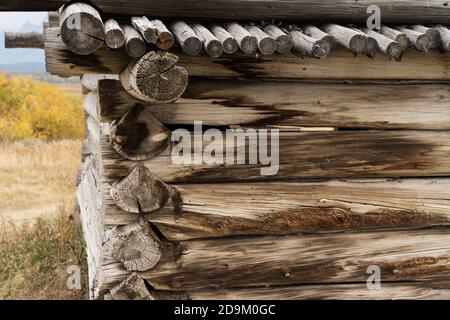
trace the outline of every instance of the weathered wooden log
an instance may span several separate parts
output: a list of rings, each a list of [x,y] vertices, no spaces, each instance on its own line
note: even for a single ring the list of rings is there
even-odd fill
[[[448,276],[450,249],[450,236],[447,229],[432,229],[430,230],[404,231],[305,236],[301,235],[220,239],[214,240],[199,240],[176,243],[171,245],[167,243],[160,262],[151,270],[138,273],[156,290],[184,291],[217,288],[260,287],[274,285],[293,285],[311,283],[345,283],[366,282],[368,277],[367,270],[369,266],[379,266],[383,283],[403,281],[440,280]],[[110,287],[122,280],[130,273],[113,263],[103,266],[103,273],[105,277],[105,287]]]
[[[208,126],[225,126],[230,125],[253,126],[281,125],[288,126],[317,127],[321,126],[343,128],[442,130],[450,130],[450,110],[447,106],[450,102],[450,87],[445,84],[405,84],[396,83],[374,84],[341,84],[289,82],[232,81],[228,80],[191,79],[189,86],[181,99],[174,104],[143,104],[161,122],[166,125],[189,126],[197,120]],[[125,91],[119,81],[100,80],[99,85],[98,109],[100,121],[110,122],[120,118],[140,102]],[[428,108],[422,108],[425,103]]]
[[[31,48],[44,49],[44,44],[45,42],[43,34],[38,32],[5,32],[5,48]]]
[[[266,300],[446,300],[450,299],[449,282],[404,282],[402,283],[382,283],[381,287],[376,289],[369,289],[367,283],[332,285],[334,284],[320,285],[289,286],[258,288],[218,289],[193,291],[187,292],[153,291],[151,293],[155,300]]]
[[[406,51],[407,49],[411,47],[411,42],[408,36],[405,34],[395,29],[386,26],[382,26],[380,32],[383,35],[395,41],[401,46],[402,50],[402,51]]]
[[[398,30],[408,36],[409,39],[414,48],[425,53],[429,51],[432,45],[432,41],[429,35],[422,33],[409,29],[403,27]]]
[[[362,31],[373,39],[375,39],[378,47],[380,51],[389,57],[389,59],[393,59],[396,61],[400,61],[403,54],[403,50],[399,43],[371,29],[366,28]]]
[[[112,80],[119,80],[119,76],[117,75],[105,74],[84,74],[81,78],[81,83],[82,87],[88,91],[96,91],[98,88],[98,82],[101,80],[107,80],[105,79]]]
[[[176,189],[165,184],[155,176],[143,165],[136,165],[133,169],[126,177],[113,185],[110,191],[110,195],[118,207],[125,211],[133,213],[150,213],[158,210],[167,205],[169,201],[172,201],[174,207],[181,207],[181,200],[179,192]]]
[[[300,28],[303,32],[303,33],[313,38],[320,39],[318,40],[323,40],[329,43],[331,50],[334,50],[336,46],[336,41],[334,37],[324,32],[319,28],[315,26],[311,25],[305,25]]]
[[[157,52],[151,51],[139,59],[132,61],[120,76],[122,84],[128,93],[141,100],[152,102],[172,102],[178,99],[185,91],[188,83],[188,75],[186,69],[176,65],[178,58],[176,55],[163,51]]]
[[[137,30],[138,30],[145,40],[147,42],[153,44],[155,44],[158,38],[157,30],[155,25],[152,23],[150,21],[147,17],[143,16],[144,17],[132,17],[131,20],[133,27]]]
[[[256,38],[257,44],[258,49],[260,53],[267,55],[270,55],[274,53],[277,49],[277,42],[262,30],[258,27],[254,25],[250,25],[245,27],[245,28],[250,34]]]
[[[139,221],[125,226],[118,226],[112,229],[110,238],[111,237],[105,245],[105,250],[110,251],[113,257],[123,263],[124,267],[130,271],[146,271],[156,266],[162,255],[162,247],[161,242],[156,234],[155,234],[147,223],[140,218]]]
[[[450,51],[450,31],[448,28],[441,26],[436,26],[435,28],[440,34],[441,41],[441,45],[442,49],[447,50],[445,51]]]
[[[89,289],[90,297],[93,298],[98,295],[100,288],[98,269],[100,270],[102,263],[102,255],[101,251],[104,232],[103,217],[101,211],[99,194],[101,189],[101,181],[99,169],[99,159],[94,155],[88,155],[82,165],[81,181],[77,189],[76,196],[77,201],[80,211],[80,220],[86,244],[87,261],[89,280]]]
[[[441,47],[441,39],[440,32],[434,28],[429,28],[422,25],[413,25],[411,29],[420,33],[423,33],[429,36],[431,40],[431,48],[433,49]]]
[[[351,51],[356,54],[366,53],[367,49],[367,38],[359,32],[353,29],[342,26],[335,24],[327,24],[322,26],[322,30],[326,33],[334,37],[338,43]]]
[[[159,122],[152,114],[150,110],[140,105],[137,105],[122,117],[117,123],[113,123],[111,130],[111,142],[114,149],[123,156],[128,159],[138,161],[143,160],[147,160],[156,156],[170,146],[170,131]]]
[[[85,3],[72,3],[63,9],[60,14],[61,36],[63,41],[72,52],[81,55],[89,55],[95,52],[103,45],[105,38],[105,32],[103,23],[100,15],[96,9]]]
[[[276,51],[281,54],[286,54],[290,52],[291,52],[293,44],[290,36],[278,27],[274,25],[266,25],[264,28],[264,32],[266,33],[275,40],[277,44],[277,48]]]
[[[319,2],[313,2],[305,0],[297,0],[285,2],[277,0],[269,0],[262,3],[251,0],[220,0],[190,1],[164,2],[153,0],[135,0],[132,4],[126,1],[95,0],[95,4],[106,14],[133,15],[146,15],[156,17],[178,17],[227,20],[230,16],[237,20],[276,20],[299,21],[330,21],[365,24],[368,17],[367,10],[368,4],[364,2],[356,2],[352,0],[323,0]],[[450,9],[440,0],[421,1],[417,0],[405,2],[404,0],[379,0],[373,3],[379,6],[382,14],[383,23],[412,24],[416,23],[429,24],[450,24],[449,15]],[[0,5],[0,11],[55,11],[70,0],[31,1],[27,0],[4,0]]]
[[[143,280],[135,273],[133,273],[114,288],[111,288],[110,293],[112,300],[154,300],[147,289]]]
[[[246,54],[251,54],[255,53],[258,46],[257,39],[238,23],[227,23],[226,27],[228,31],[236,40],[242,52]]]
[[[157,19],[149,21],[155,26],[157,33],[157,39],[155,44],[159,49],[166,50],[170,49],[174,44],[175,40],[173,35],[168,29],[164,23],[160,20]]]
[[[52,28],[56,27],[60,27],[59,14],[59,12],[57,11],[51,11],[49,12],[48,13],[48,27]]]
[[[139,58],[143,56],[145,54],[146,50],[146,46],[145,42],[143,38],[132,26],[128,25],[124,25],[123,28],[125,39],[125,49],[128,55],[133,58]]]
[[[312,56],[317,58],[322,59],[326,58],[330,53],[331,49],[329,42],[323,40],[319,40],[308,36],[297,30],[290,31],[290,36],[292,40],[293,44],[293,49],[302,55],[307,56]]]
[[[124,32],[122,28],[117,21],[113,19],[109,19],[109,20],[105,22],[105,41],[107,46],[113,49],[117,49],[122,47],[125,43],[125,36]]]
[[[202,41],[195,33],[189,25],[182,21],[176,21],[171,24],[170,28],[172,32],[176,38],[180,46],[185,53],[192,56],[198,55],[201,51],[202,47]]]
[[[166,239],[172,241],[245,235],[266,235],[308,233],[324,233],[343,231],[401,229],[417,229],[427,227],[450,225],[450,202],[446,197],[449,191],[449,179],[444,178],[436,179],[364,180],[274,183],[204,184],[180,184],[175,186],[184,199],[182,209],[176,213],[170,203],[160,210],[145,216],[159,231]],[[107,225],[123,225],[134,222],[137,216],[119,209],[109,194],[110,187],[105,185],[103,190],[104,220]]]
[[[201,56],[192,57],[181,53],[179,64],[189,71],[190,76],[203,76],[207,74],[212,78],[291,79],[341,79],[345,80],[368,79],[372,81],[381,79],[402,80],[450,80],[450,66],[447,62],[447,57],[434,50],[425,55],[414,50],[406,51],[402,63],[390,62],[386,56],[380,56],[372,61],[362,57],[353,58],[347,51],[339,48],[331,53],[326,62],[314,59],[300,59],[294,55],[261,56],[256,58],[243,54],[237,54],[217,59]],[[53,74],[65,77],[70,76],[80,76],[87,73],[112,74],[120,74],[127,66],[131,59],[123,50],[111,50],[106,47],[101,48],[87,59],[74,54],[68,50],[60,38],[58,29],[50,28],[47,32],[45,48],[46,52],[46,66],[48,71]]]
[[[227,54],[232,54],[236,53],[239,48],[237,41],[234,38],[229,32],[222,27],[217,25],[212,25],[210,28],[211,33],[221,42],[223,47],[223,51]]]
[[[221,42],[205,27],[202,25],[197,23],[192,25],[192,28],[197,36],[201,39],[205,52],[210,56],[214,58],[216,58],[220,57],[223,53],[223,46]]]
[[[201,136],[182,131],[173,140],[178,141],[183,137],[183,143],[178,143],[175,149],[171,148],[166,150],[157,157],[143,163],[151,172],[167,183],[259,181],[264,181],[300,178],[306,178],[385,177],[415,177],[448,176],[450,172],[450,158],[448,157],[450,145],[450,132],[414,131],[359,131],[317,132],[311,133],[294,131],[267,134],[267,150],[273,150],[275,156],[266,158],[263,151],[257,149],[265,145],[266,134],[260,131],[259,140],[255,139],[256,132],[246,132],[253,139],[248,139],[242,133],[236,143],[231,143],[231,133],[229,133],[230,142],[216,150],[215,157],[205,152],[207,158],[224,162],[229,156],[226,166],[195,162],[187,154],[202,160],[203,150],[211,142],[207,138],[197,147],[192,147],[192,141],[202,141]],[[135,167],[135,162],[125,159],[114,150],[108,141],[110,137],[104,136],[101,141],[104,178],[106,182],[114,182],[126,176]],[[235,164],[237,159],[246,164]],[[224,142],[227,136],[222,136]],[[253,142],[249,147],[249,140]],[[254,165],[255,159],[259,159]],[[239,157],[235,156],[238,151]]]
[[[95,92],[89,92],[83,96],[83,106],[84,110],[90,118],[94,119],[97,123],[99,123],[98,119],[99,119],[97,108],[98,104],[98,94]],[[87,121],[87,119],[84,120]]]
[[[377,41],[376,38],[373,37],[365,33],[358,29],[354,29],[364,35],[366,37],[367,41],[365,55],[372,59],[373,59],[378,51],[379,51],[379,46]]]

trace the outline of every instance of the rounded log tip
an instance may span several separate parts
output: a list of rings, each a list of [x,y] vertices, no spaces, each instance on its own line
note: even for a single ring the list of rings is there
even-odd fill
[[[432,39],[427,34],[423,34],[418,37],[415,43],[415,46],[417,50],[427,53],[432,47]]]
[[[146,271],[151,269],[157,265],[162,255],[162,246],[158,238],[145,221],[139,221],[139,222],[124,226],[116,227],[113,231],[114,237],[112,241],[112,253],[113,257],[122,262],[125,268],[130,271]]]
[[[213,40],[209,41],[205,49],[209,56],[213,57],[211,58],[216,58],[220,57],[223,53],[223,47],[220,41],[216,40]]]
[[[123,86],[128,93],[141,100],[145,101],[167,103],[173,102],[180,98],[186,89],[188,84],[188,74],[186,69],[175,65],[179,58],[175,55],[164,51],[157,52],[151,51],[139,59],[130,63],[126,70],[120,76]]]
[[[110,31],[106,33],[105,40],[107,46],[113,49],[117,49],[122,47],[125,43],[125,38],[123,32],[120,30],[116,30],[116,29]]]
[[[358,35],[353,36],[350,42],[350,46],[351,50],[355,53],[366,53],[367,43],[367,37],[366,37],[363,35],[358,34]]]
[[[378,43],[375,38],[369,37],[368,36],[367,41],[366,52],[367,56],[373,58],[377,52],[379,48],[378,45]]]
[[[167,31],[164,31],[160,33],[157,41],[156,44],[157,47],[163,50],[167,50],[171,48],[174,44],[174,40],[173,34]]]
[[[265,55],[270,55],[274,53],[277,49],[277,44],[275,40],[269,37],[266,37],[261,40],[258,45],[258,48],[261,53]]]
[[[406,51],[407,49],[411,47],[411,42],[409,38],[405,35],[403,34],[401,34],[397,36],[396,41],[400,46],[402,50],[402,51]]]
[[[143,56],[144,55],[146,51],[146,47],[145,42],[144,42],[137,38],[134,38],[129,40],[126,44],[126,50],[130,57],[134,58],[138,58]]]
[[[335,49],[337,44],[336,45],[336,40],[333,36],[329,35],[327,35],[322,38],[322,40],[323,40],[329,43],[331,51]]]
[[[102,20],[87,12],[75,12],[65,18],[61,25],[61,35],[63,42],[67,45],[70,50],[76,54],[83,55],[89,55],[95,52],[103,45],[105,38],[104,26]]]
[[[331,51],[331,49],[330,45],[327,41],[321,40],[319,40],[313,45],[312,50],[312,55],[317,58],[322,59],[327,57]]]
[[[403,55],[403,51],[400,44],[396,42],[393,42],[387,47],[386,52],[387,56],[391,59],[395,59],[395,61],[401,61],[402,55]]]
[[[277,47],[276,51],[281,54],[286,54],[292,51],[293,43],[291,37],[288,35],[282,35],[277,38]]]
[[[193,56],[199,55],[202,49],[202,44],[201,40],[197,37],[188,37],[184,42],[182,46],[183,51],[187,54]]]
[[[241,41],[240,45],[240,49],[246,54],[251,54],[255,53],[258,47],[257,40],[254,36],[244,36]]]
[[[239,46],[237,42],[234,38],[229,38],[223,41],[223,51],[227,54],[232,54],[236,53],[239,48]]]

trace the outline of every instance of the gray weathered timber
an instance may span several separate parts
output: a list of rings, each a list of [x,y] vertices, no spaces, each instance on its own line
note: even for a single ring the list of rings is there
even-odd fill
[[[440,33],[437,29],[433,28],[426,27],[422,25],[413,25],[411,30],[414,30],[418,32],[426,34],[430,37],[431,41],[431,48],[433,49],[441,47],[441,38]]]
[[[310,37],[297,30],[293,30],[289,33],[292,40],[294,50],[299,53],[303,56],[311,56],[316,58],[323,59],[327,57],[331,51],[330,43],[324,40],[321,40]]]
[[[276,51],[281,54],[285,54],[290,53],[293,45],[291,37],[286,33],[278,27],[274,25],[268,25],[264,27],[264,32],[266,33],[275,40],[277,44],[277,48]]]
[[[218,150],[216,154],[232,154],[239,150],[245,153],[245,164],[210,165],[206,164],[183,163],[177,164],[173,162],[171,147],[153,159],[142,162],[152,173],[167,183],[261,181],[272,181],[299,178],[326,178],[365,177],[369,178],[392,177],[417,177],[446,176],[450,175],[450,132],[426,131],[359,131],[310,132],[280,131],[278,138],[279,152],[279,170],[273,174],[262,175],[262,169],[271,171],[276,168],[261,164],[249,164],[249,159],[257,157],[256,149],[257,145],[253,142],[253,148],[248,148],[248,138],[238,139],[234,145],[228,145],[225,150]],[[112,147],[108,136],[104,135],[101,142],[103,162],[103,171],[105,182],[113,183],[126,176],[135,167],[135,162],[123,158]],[[277,136],[269,134],[267,150],[271,150],[273,141],[277,141]],[[200,150],[186,150],[200,157]],[[211,143],[204,141],[202,149]],[[190,139],[202,139],[197,136]]]
[[[202,41],[196,34],[189,25],[182,21],[176,21],[171,23],[170,28],[171,31],[174,35],[183,51],[188,55],[193,56],[197,55],[201,52],[202,46]]]
[[[171,17],[225,19],[233,18],[239,20],[281,20],[310,22],[315,21],[330,21],[365,24],[368,17],[367,11],[368,3],[354,0],[324,0],[320,1],[300,0],[285,1],[275,0],[262,1],[246,0],[193,0],[189,1],[171,0],[162,1],[158,0],[135,0],[131,3],[125,0],[94,0],[95,4],[106,14],[146,15],[154,17]],[[415,23],[432,24],[450,24],[450,9],[443,0],[431,0],[427,1],[419,0],[376,0],[369,3],[380,6],[383,17],[383,23],[411,24]],[[0,4],[0,11],[55,11],[70,0],[41,0],[37,1],[21,0],[3,0]]]
[[[122,28],[117,21],[113,19],[109,19],[109,20],[105,22],[105,42],[107,46],[113,49],[117,49],[122,47],[125,43],[125,41],[126,41],[124,32]]]
[[[447,50],[445,51],[450,51],[450,30],[447,28],[442,26],[438,26],[434,28],[440,33],[441,41],[441,45],[442,49]]]
[[[250,34],[256,38],[258,49],[261,54],[270,55],[274,53],[277,49],[277,44],[276,40],[271,37],[262,30],[257,26],[253,25],[250,25],[245,27],[245,28]]]
[[[413,47],[418,50],[426,53],[427,52],[431,49],[432,45],[432,39],[428,34],[419,32],[407,28],[401,27],[403,28],[399,28],[399,31],[405,34],[409,39]]]
[[[388,57],[379,55],[373,62],[365,57],[354,57],[345,50],[335,49],[325,61],[314,59],[302,59],[292,54],[283,55],[254,57],[242,54],[238,54],[231,56],[223,56],[217,59],[201,56],[192,57],[184,54],[180,54],[179,65],[184,66],[192,77],[207,75],[212,78],[227,78],[278,79],[341,79],[346,80],[363,79],[378,80],[382,79],[401,80],[450,80],[450,65],[448,61],[448,56],[433,50],[427,54],[423,54],[414,50],[409,50],[404,54],[402,62],[389,61]],[[58,29],[48,28],[45,46],[46,52],[46,66],[48,71],[53,74],[65,77],[70,76],[81,76],[86,73],[113,74],[119,74],[124,70],[132,59],[122,50],[110,50],[106,47],[101,48],[87,59],[76,55],[66,48],[60,37]]]
[[[125,39],[125,49],[128,55],[133,58],[139,58],[143,56],[145,54],[146,50],[146,44],[143,38],[139,32],[135,30],[132,26],[128,25],[124,25],[123,28]]]
[[[374,290],[368,288],[366,283],[333,285],[334,284],[323,285],[289,286],[258,288],[222,289],[216,289],[182,292],[158,291],[152,291],[151,294],[157,300],[446,300],[450,299],[450,283],[446,282],[435,282],[427,283],[408,282],[404,283],[382,283],[381,288]]]
[[[45,42],[43,34],[38,32],[5,32],[5,48],[33,48],[44,49],[44,44]]]
[[[239,48],[237,41],[234,38],[229,32],[222,27],[217,25],[212,25],[210,28],[211,33],[222,43],[224,53],[228,54],[232,54],[236,53]]]
[[[89,55],[95,52],[103,45],[105,38],[105,31],[101,16],[97,10],[88,4],[82,3],[73,3],[65,7],[61,12],[60,18],[61,36],[63,41],[72,52],[81,55]]]
[[[255,53],[258,47],[258,42],[255,36],[251,34],[243,27],[239,24],[234,22],[232,23],[228,23],[226,26],[227,31],[235,38],[238,44],[241,51],[245,54],[251,54]]]
[[[214,58],[217,58],[221,56],[223,52],[223,47],[222,42],[217,39],[208,29],[201,24],[196,23],[192,25],[192,28],[196,34],[202,41],[205,52],[210,56]]]
[[[367,37],[360,32],[354,29],[330,23],[331,24],[326,24],[321,27],[324,32],[334,37],[338,43],[351,51],[356,54],[361,54],[367,52]]]
[[[385,36],[395,41],[401,46],[402,50],[403,51],[404,51],[411,47],[411,41],[410,41],[408,36],[405,34],[395,29],[393,29],[387,26],[382,26],[380,33]]]
[[[375,39],[377,43],[377,48],[383,53],[389,57],[389,59],[393,59],[400,62],[403,52],[402,47],[396,41],[391,39],[387,37],[382,34],[370,29],[366,28],[362,30],[366,34],[372,39]]]
[[[113,257],[122,262],[125,268],[130,271],[146,271],[156,266],[160,259],[162,254],[161,242],[157,236],[146,221],[139,219],[139,221],[123,226],[117,226],[111,230],[110,240],[108,239],[103,249],[111,252]]]
[[[260,287],[275,285],[292,285],[314,283],[329,283],[367,282],[367,267],[376,265],[381,268],[383,283],[403,281],[440,280],[449,276],[450,236],[447,229],[430,229],[426,230],[342,234],[305,236],[299,235],[260,237],[245,237],[211,240],[195,240],[170,244],[166,243],[162,258],[155,268],[138,274],[156,290],[184,291],[217,288]],[[108,260],[102,267],[106,289],[125,279],[129,273],[113,260]]]
[[[111,300],[155,300],[150,294],[148,290],[145,285],[144,280],[135,273],[133,273],[114,288],[111,288],[110,292]]]
[[[303,32],[305,34],[310,37],[326,41],[329,43],[331,50],[334,50],[336,46],[336,41],[334,37],[324,32],[319,28],[315,26],[311,25],[305,25],[300,27],[300,28]]]
[[[175,55],[165,51],[151,51],[139,59],[133,60],[120,75],[120,79],[123,86],[128,93],[138,99],[143,101],[167,103],[176,101],[184,92],[188,84],[188,74],[185,68],[176,65],[179,58]]]
[[[140,105],[138,105],[125,114],[121,119],[111,125],[111,139],[113,147],[118,153],[128,159],[137,161],[150,159],[156,156],[170,146],[170,131],[153,116],[150,110]]]
[[[343,231],[401,229],[416,229],[426,227],[450,225],[450,202],[447,198],[450,191],[450,182],[448,178],[434,179],[406,179],[398,180],[380,179],[325,181],[310,182],[210,184],[179,184],[175,186],[182,196],[183,202],[182,208],[176,212],[171,204],[157,211],[145,215],[146,219],[152,223],[166,239],[172,241],[245,235],[272,235],[306,233],[326,233]],[[117,207],[110,195],[110,187],[105,184],[102,188],[103,219],[106,225],[124,225],[134,222],[138,215],[125,212]]]
[[[146,42],[153,44],[155,44],[158,39],[157,29],[155,25],[152,23],[150,21],[147,17],[143,16],[144,17],[132,17],[131,20],[133,27],[141,33]]]
[[[129,95],[123,88],[119,81],[109,80],[100,80],[98,86],[98,107],[100,122],[109,122],[120,118],[137,104],[144,106],[161,122],[166,125],[192,125],[194,121],[202,121],[204,125],[213,126],[239,125],[244,126],[263,126],[272,125],[350,128],[440,130],[450,130],[450,86],[446,84],[412,84],[397,82],[381,84],[340,84],[268,81],[263,82],[201,79],[192,79],[182,98],[172,104],[145,104]]]

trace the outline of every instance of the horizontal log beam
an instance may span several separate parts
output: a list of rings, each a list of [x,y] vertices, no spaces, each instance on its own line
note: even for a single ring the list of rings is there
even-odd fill
[[[154,291],[150,294],[157,300],[442,300],[446,300],[450,299],[450,283],[446,282],[436,283],[383,283],[381,287],[377,290],[369,289],[366,283],[360,284],[326,285],[287,286],[268,288],[221,289],[184,292]]]
[[[139,276],[146,280],[155,290],[184,291],[212,288],[261,287],[267,286],[330,283],[366,282],[368,278],[367,269],[371,266],[380,266],[382,282],[438,280],[449,277],[450,235],[446,229],[344,234],[321,236],[304,236],[300,235],[242,238],[190,241],[172,244],[166,243],[162,258],[156,267],[148,271],[140,272]],[[125,278],[130,273],[112,259],[107,259],[103,266],[104,286],[110,288]]]
[[[262,168],[267,168],[271,165],[249,164],[250,156],[260,159],[253,148],[248,148],[247,139],[228,146],[231,155],[238,148],[245,148],[245,164],[209,165],[204,162],[201,164],[173,163],[171,149],[167,149],[156,157],[147,161],[143,162],[148,169],[166,183],[254,181],[265,180],[263,181],[302,178],[389,177],[415,177],[446,176],[450,175],[450,132],[420,131],[364,131],[307,133],[295,131],[281,131],[279,135],[279,170],[273,174],[262,175]],[[106,182],[114,183],[126,176],[137,164],[120,156],[112,147],[108,136],[104,135],[101,142],[101,152],[103,159],[103,173]],[[205,140],[201,150],[211,143]],[[225,160],[227,150],[221,150],[223,154]],[[271,151],[271,145],[266,148]],[[266,138],[270,142],[270,135]]]
[[[390,61],[386,55],[379,55],[374,61],[362,56],[355,58],[346,50],[339,48],[332,52],[326,60],[310,59],[304,59],[292,54],[255,57],[241,54],[215,59],[208,56],[189,56],[181,53],[178,65],[186,68],[190,77],[231,78],[286,79],[366,79],[375,80],[380,79],[403,80],[450,80],[450,66],[447,55],[441,54],[436,49],[427,54],[412,50],[405,52],[401,63]],[[111,74],[119,74],[124,71],[131,59],[123,49],[117,50],[111,50],[107,47],[102,47],[88,58],[77,55],[68,50],[58,34],[58,28],[51,28],[47,30],[45,43],[47,72],[64,77],[71,76],[81,76],[86,73]]]
[[[214,80],[192,79],[182,99],[172,104],[144,104],[127,93],[119,81],[101,80],[98,85],[99,105],[99,121],[108,122],[118,119],[138,104],[144,105],[159,121],[166,125],[191,125],[196,121],[202,121],[204,125],[215,126],[237,125],[250,126],[282,125],[287,126],[351,128],[450,130],[450,110],[448,106],[450,102],[450,86],[443,84],[404,85],[386,84],[373,85],[363,84],[318,84],[294,82],[269,82]]]
[[[280,20],[325,21],[365,23],[368,17],[367,8],[369,4],[357,2],[353,0],[329,0],[317,2],[302,0],[287,1],[272,0],[261,2],[257,2],[250,0],[225,0],[179,1],[173,0],[164,2],[152,0],[135,0],[132,4],[123,0],[96,0],[92,2],[106,14],[148,15],[155,17],[173,17],[196,18],[223,19],[231,16],[235,19],[242,20],[264,20],[269,21],[273,19]],[[422,23],[449,24],[450,8],[443,2],[439,0],[424,1],[420,0],[414,0],[406,2],[401,0],[379,0],[369,3],[381,7],[383,23]],[[4,0],[0,5],[0,11],[55,11],[69,0],[29,1],[25,0]]]
[[[175,210],[171,204],[158,211],[146,215],[146,219],[156,226],[166,239],[173,241],[180,241],[199,238],[206,238],[245,235],[268,235],[306,233],[316,233],[378,229],[409,229],[435,226],[450,225],[450,202],[447,198],[450,193],[450,180],[446,178],[440,179],[425,179],[341,181],[269,183],[211,184],[201,184],[175,185],[183,200],[182,208]],[[125,225],[136,221],[137,215],[121,210],[110,196],[111,187],[106,184],[102,186],[104,221],[106,225]]]

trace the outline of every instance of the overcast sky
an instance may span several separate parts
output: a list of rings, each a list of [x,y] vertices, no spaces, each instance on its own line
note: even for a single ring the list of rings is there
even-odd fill
[[[4,12],[0,12],[0,30],[9,30],[14,31],[12,30],[20,29],[27,21],[36,24],[40,23],[47,19],[47,12],[36,12],[30,13],[26,12],[26,13],[22,12],[18,13],[19,12],[10,12],[6,13]]]

